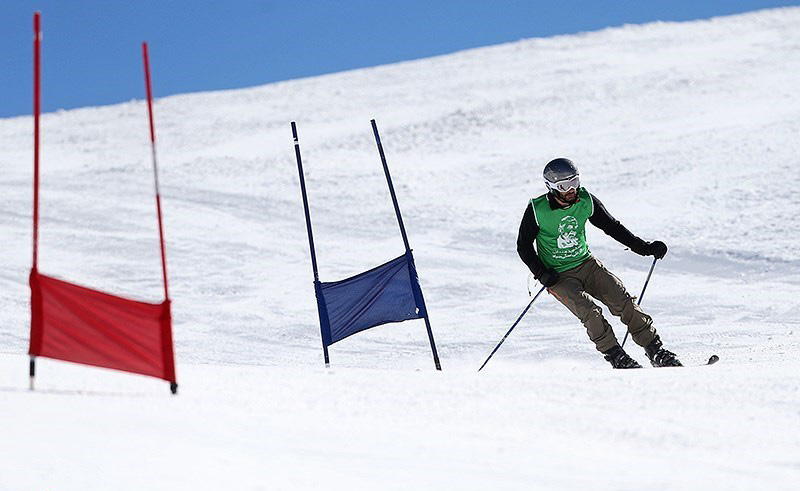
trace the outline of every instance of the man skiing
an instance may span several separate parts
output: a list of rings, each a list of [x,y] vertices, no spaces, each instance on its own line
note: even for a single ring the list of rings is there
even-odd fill
[[[613,238],[640,255],[662,259],[667,254],[667,246],[661,241],[647,242],[634,235],[607,212],[602,203],[580,185],[579,172],[574,163],[567,158],[557,158],[544,167],[543,176],[548,192],[530,201],[521,222],[517,243],[518,253],[538,281],[583,323],[591,340],[614,368],[641,368],[640,364],[624,352],[599,306],[591,299],[595,299],[606,305],[614,316],[618,316],[627,327],[635,343],[643,347],[652,365],[656,367],[682,366],[675,354],[663,348],[660,338],[652,324],[652,318],[639,307],[619,279],[606,269],[590,252],[586,242],[585,227],[587,220]]]

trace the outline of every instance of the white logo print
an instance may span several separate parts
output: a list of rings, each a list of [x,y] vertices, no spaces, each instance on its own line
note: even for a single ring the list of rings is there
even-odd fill
[[[558,228],[559,234],[557,241],[557,245],[559,249],[572,249],[579,246],[578,231],[579,228],[577,220],[572,216],[565,216],[561,221]],[[568,253],[574,251],[563,251],[564,257],[569,257],[573,255]]]

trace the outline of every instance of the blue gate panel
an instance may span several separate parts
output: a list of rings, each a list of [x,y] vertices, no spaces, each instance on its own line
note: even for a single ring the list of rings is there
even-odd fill
[[[327,310],[329,325],[322,328],[329,330],[329,345],[356,333],[382,324],[422,318],[424,314],[417,306],[411,281],[409,257],[405,254],[384,264],[358,275],[339,281],[321,283],[320,290]]]

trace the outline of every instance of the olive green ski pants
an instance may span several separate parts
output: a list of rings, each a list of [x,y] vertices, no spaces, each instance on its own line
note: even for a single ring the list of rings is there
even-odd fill
[[[598,351],[605,352],[617,345],[618,341],[610,325],[603,316],[601,307],[594,302],[593,298],[605,304],[613,315],[620,317],[622,322],[627,326],[635,343],[641,346],[647,346],[656,336],[656,331],[652,324],[652,318],[642,310],[627,291],[621,281],[609,271],[595,257],[591,257],[579,266],[561,273],[558,282],[547,290],[570,310],[584,325],[590,338],[595,344]]]

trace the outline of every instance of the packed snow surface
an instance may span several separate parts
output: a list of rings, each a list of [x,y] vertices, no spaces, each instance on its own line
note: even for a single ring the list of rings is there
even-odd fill
[[[532,39],[422,60],[231,91],[175,96],[157,100],[155,110],[180,394],[171,398],[163,381],[40,358],[36,392],[27,391],[32,188],[32,118],[0,119],[0,197],[2,201],[0,277],[0,490],[393,489],[796,489],[800,479],[800,249],[800,93],[800,8],[786,8],[685,23],[654,23],[544,39]],[[145,102],[139,99],[125,104],[52,113],[42,116],[40,272],[117,294],[155,302],[163,296]],[[668,348],[678,353],[688,368],[614,372],[595,350],[578,321],[549,295],[541,297],[481,374],[475,371],[528,302],[525,267],[516,255],[516,233],[526,202],[544,191],[540,176],[543,163],[563,155],[578,163],[583,183],[625,226],[647,240],[664,240],[671,251],[657,266],[643,302]],[[434,371],[423,321],[381,326],[331,346],[331,370],[323,367],[309,253],[289,121],[298,121],[322,281],[339,280],[396,257],[404,250],[368,121],[377,119],[427,303],[444,372]],[[590,249],[638,296],[650,263],[589,226]],[[714,367],[699,366],[714,352],[722,358]],[[644,363],[643,351],[629,342],[629,353]],[[611,319],[620,340],[625,327]]]

